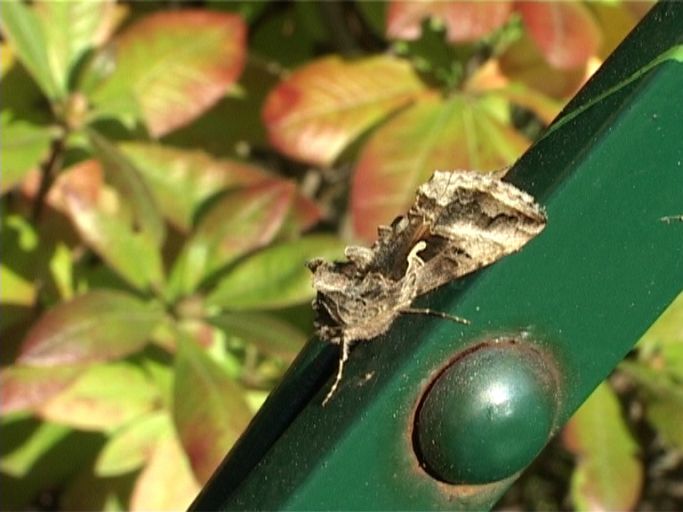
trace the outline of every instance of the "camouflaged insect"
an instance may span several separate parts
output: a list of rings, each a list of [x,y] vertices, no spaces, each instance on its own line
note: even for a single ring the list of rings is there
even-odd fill
[[[378,239],[370,248],[350,246],[345,249],[346,262],[330,262],[319,259],[309,261],[308,266],[313,274],[313,285],[317,292],[313,305],[316,315],[315,325],[316,333],[321,339],[342,347],[336,379],[323,403],[327,403],[338,387],[353,342],[372,339],[386,332],[400,313],[435,313],[431,311],[411,308],[412,301],[417,297],[519,250],[546,227],[546,215],[530,195],[493,176],[470,171],[436,171],[428,182],[419,187],[415,202],[406,214],[395,219],[391,226],[379,226]]]

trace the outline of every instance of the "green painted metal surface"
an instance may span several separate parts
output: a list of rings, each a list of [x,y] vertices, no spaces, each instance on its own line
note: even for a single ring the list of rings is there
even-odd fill
[[[457,364],[464,351],[500,349],[500,339],[513,340],[538,354],[556,374],[556,383],[539,402],[548,410],[525,414],[530,425],[537,421],[549,422],[549,435],[554,434],[620,360],[683,287],[683,224],[662,222],[659,218],[683,212],[683,3],[658,4],[574,100],[551,129],[517,164],[507,179],[530,192],[548,209],[548,227],[522,251],[472,276],[453,283],[418,301],[418,306],[426,306],[470,319],[471,325],[465,326],[430,317],[401,317],[387,335],[355,347],[338,393],[325,409],[320,406],[334,369],[336,350],[314,340],[304,350],[286,378],[194,504],[194,509],[422,509],[457,509],[490,508],[516,476],[483,485],[451,485],[440,481],[422,467],[415,449],[415,416],[423,394],[448,363]],[[476,429],[459,441],[476,444],[487,442],[487,429]],[[477,468],[480,481],[487,481],[486,466]],[[502,475],[495,466],[488,473],[494,480]],[[518,442],[531,444],[535,440],[518,437]],[[520,379],[529,372],[521,367]]]

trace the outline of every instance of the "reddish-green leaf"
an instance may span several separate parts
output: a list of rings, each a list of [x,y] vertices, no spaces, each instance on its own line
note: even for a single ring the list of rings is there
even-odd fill
[[[198,206],[206,200],[223,189],[260,182],[271,177],[261,168],[240,162],[227,160],[217,160],[200,151],[181,150],[156,144],[135,142],[121,144],[121,149],[126,156],[136,167],[149,185],[150,190],[163,213],[176,227],[185,231],[191,227]]]
[[[512,9],[512,1],[484,2],[429,0],[418,1],[412,0],[394,0],[390,3],[387,15],[387,37],[408,40],[413,40],[419,38],[422,28],[422,23],[425,18],[435,18],[441,20],[446,26],[448,40],[452,42],[474,41],[501,27],[506,21]]]
[[[529,143],[510,126],[499,120],[493,96],[476,97],[465,95],[455,95],[446,101],[438,98],[425,99],[397,115],[374,133],[360,155],[353,179],[351,195],[351,212],[354,231],[357,237],[370,241],[376,238],[377,226],[391,222],[395,216],[405,211],[413,203],[417,187],[437,170],[465,169],[487,171],[499,169],[509,164],[523,152]]]
[[[45,313],[29,331],[22,346],[19,361],[27,364],[47,366],[80,362],[104,361],[118,358],[141,349],[146,343],[152,331],[163,318],[164,313],[158,306],[146,303],[130,295],[121,292],[97,290],[82,295],[71,301],[62,303]]]
[[[37,168],[43,160],[47,157],[52,139],[57,135],[58,130],[50,127],[35,125],[19,120],[10,121],[6,111],[0,118],[0,129],[3,137],[2,152],[2,172],[0,176],[0,193],[4,193],[20,182],[30,170]]]
[[[62,391],[76,380],[85,370],[86,366],[73,366],[39,367],[15,365],[0,369],[0,409],[5,413],[24,410],[31,410],[41,405]]]
[[[291,157],[316,164],[328,165],[358,136],[366,129],[398,108],[409,103],[424,87],[408,62],[387,56],[378,56],[355,61],[344,61],[337,57],[330,57],[319,60],[300,68],[273,90],[268,97],[264,106],[263,115],[271,143],[280,151]]]
[[[163,437],[174,435],[174,431],[170,418],[166,412],[162,411],[148,414],[137,419],[120,430],[115,432],[105,445],[99,455],[95,465],[96,474],[103,477],[109,477],[123,474],[138,469],[150,458],[159,440]]]
[[[219,100],[240,75],[244,64],[246,28],[239,16],[211,11],[193,10],[176,10],[156,13],[141,19],[115,40],[116,55],[115,70],[101,88],[95,92],[94,99],[100,113],[117,117],[126,111],[141,114],[151,134],[158,137],[190,122]]]
[[[250,420],[251,414],[247,405],[242,396],[243,391],[222,368],[215,362],[192,340],[182,339],[179,345],[179,351],[176,358],[173,418],[185,451],[188,455],[195,474],[200,482],[205,482],[210,476],[242,432]]]
[[[92,366],[87,370],[69,387],[39,408],[39,415],[52,422],[68,425],[81,430],[113,431],[137,417],[156,409],[159,401],[158,391],[143,370],[133,364],[126,362],[117,362]]]
[[[566,446],[577,456],[577,466],[572,477],[572,497],[576,507],[581,510],[628,510],[633,508],[637,502],[642,484],[643,476],[642,466],[637,456],[637,445],[630,434],[621,413],[617,397],[607,384],[602,383],[581,407],[567,425],[563,435]]]
[[[219,283],[206,300],[209,304],[232,310],[246,310],[279,308],[302,303],[314,297],[310,273],[304,263],[316,257],[334,259],[342,256],[344,244],[336,237],[317,235],[312,235],[296,240],[269,247],[240,262]]]
[[[549,63],[556,68],[568,70],[583,66],[590,57],[597,55],[601,40],[600,30],[587,7],[579,2],[516,2],[516,9],[521,15],[527,29]]]
[[[200,221],[195,233],[184,248],[174,268],[172,278],[173,288],[185,293],[193,290],[202,279],[246,253],[269,243],[279,231],[290,208],[295,190],[294,185],[283,180],[271,180],[259,184],[229,192],[216,203]]]
[[[151,455],[149,462],[139,476],[134,487],[129,507],[130,511],[169,511],[186,510],[199,491],[200,486],[192,473],[189,462],[178,439],[174,436],[165,436],[159,440]]]
[[[260,313],[239,312],[241,313],[223,313],[209,319],[210,323],[220,328],[226,335],[240,338],[246,342],[252,344],[265,353],[281,357],[289,361],[300,351],[306,341],[306,334],[291,324],[271,315]]]
[[[97,156],[102,164],[109,182],[111,182],[132,210],[134,215],[135,227],[150,240],[160,246],[165,236],[165,226],[158,210],[151,192],[133,163],[126,158],[117,147],[95,131],[89,131],[88,136]]]

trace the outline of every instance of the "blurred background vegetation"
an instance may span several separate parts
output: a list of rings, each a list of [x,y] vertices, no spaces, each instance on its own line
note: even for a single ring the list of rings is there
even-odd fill
[[[63,510],[184,509],[227,452],[312,331],[311,288],[304,262],[313,257],[337,258],[349,242],[372,242],[377,225],[388,222],[411,202],[416,188],[437,168],[498,169],[514,162],[650,7],[650,2],[355,2],[209,1],[128,2],[124,1],[2,2],[1,113],[2,158],[0,410],[0,503],[3,509]],[[678,297],[607,383],[603,384],[498,506],[508,509],[683,509],[683,297]]]

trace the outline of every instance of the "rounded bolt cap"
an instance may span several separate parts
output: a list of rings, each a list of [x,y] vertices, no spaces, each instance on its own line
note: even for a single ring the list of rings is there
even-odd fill
[[[438,376],[428,389],[417,412],[414,438],[416,451],[424,468],[433,476],[443,481],[455,484],[480,484],[494,482],[510,476],[527,466],[545,445],[553,428],[557,407],[557,372],[535,348],[531,348],[526,344],[509,340],[505,342],[485,343],[455,361]]]

